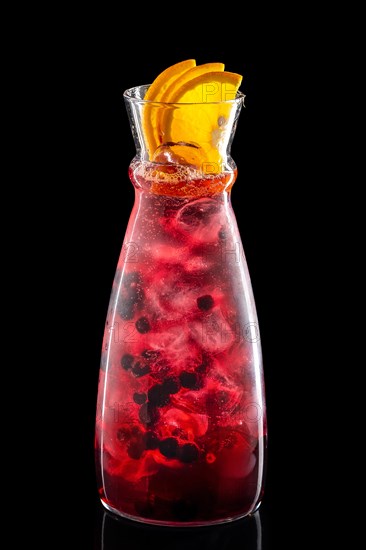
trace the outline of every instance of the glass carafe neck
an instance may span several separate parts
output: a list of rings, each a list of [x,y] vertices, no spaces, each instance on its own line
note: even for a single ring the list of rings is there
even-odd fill
[[[148,101],[144,100],[148,85],[131,88],[125,91],[124,98],[133,137],[135,142],[137,159],[143,162],[151,162],[159,164],[188,166],[195,169],[201,176],[209,176],[235,170],[236,166],[230,155],[230,151],[236,128],[238,119],[245,96],[239,91],[234,98],[212,103],[205,101],[194,103],[172,103]],[[223,90],[223,98],[231,97]]]
[[[175,197],[185,197],[191,199],[203,197],[211,197],[219,194],[231,192],[230,191],[237,177],[237,170],[234,162],[231,163],[231,167],[223,172],[203,175],[195,167],[172,164],[167,164],[145,161],[136,156],[132,161],[129,167],[129,176],[131,181],[136,189],[160,196]]]

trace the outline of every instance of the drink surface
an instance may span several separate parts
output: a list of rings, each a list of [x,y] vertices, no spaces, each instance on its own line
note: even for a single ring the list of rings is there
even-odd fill
[[[101,499],[107,507],[125,516],[149,522],[176,525],[210,524],[244,516],[256,509],[262,497],[266,455],[266,416],[261,352],[257,319],[251,285],[240,237],[230,200],[230,189],[235,179],[236,171],[204,176],[188,166],[142,162],[135,160],[130,167],[130,177],[136,189],[136,202],[130,218],[116,272],[107,317],[103,344],[98,396],[95,444],[98,482]]]

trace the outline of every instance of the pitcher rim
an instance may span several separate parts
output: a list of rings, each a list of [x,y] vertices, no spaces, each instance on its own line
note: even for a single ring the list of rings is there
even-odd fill
[[[239,90],[236,92],[236,96],[234,99],[219,101],[209,102],[211,101],[203,102],[164,102],[151,100],[147,100],[132,94],[135,94],[143,89],[144,89],[145,93],[151,84],[141,85],[132,87],[127,89],[123,92],[123,98],[127,101],[137,104],[146,105],[164,105],[168,106],[199,105],[217,105],[219,104],[226,105],[240,104],[240,103],[244,104],[245,94]]]

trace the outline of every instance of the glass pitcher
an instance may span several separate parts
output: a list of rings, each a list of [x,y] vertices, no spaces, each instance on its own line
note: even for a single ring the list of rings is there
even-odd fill
[[[234,98],[223,102],[217,160],[197,162],[203,158],[200,144],[194,141],[165,142],[157,123],[160,116],[175,116],[184,123],[186,116],[192,121],[210,113],[210,103],[173,104],[148,102],[143,99],[148,86],[139,86],[125,91],[124,98],[137,153],[129,168],[129,177],[135,189],[135,202],[125,234],[111,293],[102,348],[96,420],[95,443],[98,489],[102,503],[109,511],[137,521],[172,526],[210,525],[230,521],[251,514],[258,509],[262,498],[266,465],[266,409],[260,338],[254,298],[242,244],[230,198],[230,192],[237,175],[237,168],[229,153],[244,97],[239,91]],[[151,117],[162,144],[152,152],[144,128],[147,117]]]

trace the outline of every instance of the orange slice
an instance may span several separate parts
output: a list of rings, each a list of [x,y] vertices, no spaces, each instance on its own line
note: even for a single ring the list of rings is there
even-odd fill
[[[161,101],[162,96],[167,88],[178,78],[188,70],[196,66],[196,61],[193,59],[190,59],[177,63],[169,67],[159,74],[157,78],[153,82],[148,89],[145,95],[144,100],[155,101]]]
[[[181,87],[175,88],[169,96],[169,102],[179,104],[174,108],[165,110],[160,120],[161,130],[165,142],[183,142],[193,144],[199,147],[200,155],[199,166],[196,159],[196,165],[205,173],[220,173],[230,138],[236,110],[233,101],[236,96],[242,80],[242,76],[236,73],[215,71],[203,74],[185,82]]]
[[[160,101],[165,102],[172,102],[172,98],[176,93],[180,89],[189,81],[195,78],[208,73],[215,71],[224,71],[224,64],[220,63],[206,63],[191,68],[173,80],[169,84],[162,95]]]
[[[148,89],[144,97],[144,100],[156,102],[161,102],[163,94],[170,85],[187,71],[196,66],[196,61],[193,59],[188,59],[177,63],[169,67],[159,74],[157,78],[153,82]],[[158,141],[157,118],[159,110],[158,105],[144,105],[143,122],[143,128],[151,159],[155,150],[159,145]]]
[[[167,103],[172,103],[176,100],[173,99],[179,91],[190,81],[196,78],[214,71],[224,71],[225,67],[223,63],[206,63],[191,68],[172,81],[166,88],[161,97],[160,101]],[[167,141],[164,126],[162,122],[168,109],[162,109],[158,114],[156,122],[158,133],[158,145],[162,144]]]
[[[224,71],[224,63],[208,63],[197,65],[195,60],[189,59],[169,67],[156,78],[145,94],[142,115],[142,128],[150,159],[160,164],[186,164],[197,168],[204,174],[217,174],[222,172],[237,110],[234,102],[243,77],[236,73]]]

